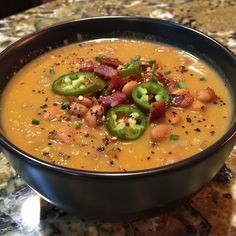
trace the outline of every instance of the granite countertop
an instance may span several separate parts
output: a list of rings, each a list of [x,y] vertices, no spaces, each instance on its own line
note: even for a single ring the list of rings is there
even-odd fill
[[[137,221],[117,223],[109,223],[94,221],[87,221],[66,213],[43,200],[27,186],[11,167],[5,158],[0,152],[0,235],[92,235],[134,235],[138,236],[145,235],[213,235],[226,235],[231,236],[236,235],[236,182],[234,177],[236,173],[236,147],[228,159],[226,164],[211,183],[209,184],[187,204],[167,213],[151,218]],[[62,21],[102,15],[121,15],[148,16],[181,23],[204,32],[216,39],[236,53],[236,0],[209,0],[205,1],[197,0],[168,0],[164,1],[158,0],[99,0],[95,1],[87,0],[57,0],[22,13],[0,20],[0,51],[16,40],[27,34]]]

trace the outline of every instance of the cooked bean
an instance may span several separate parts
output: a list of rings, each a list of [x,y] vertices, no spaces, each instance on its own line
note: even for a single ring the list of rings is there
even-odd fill
[[[71,127],[67,126],[63,127],[62,127],[57,130],[56,131],[56,138],[59,142],[69,144],[73,144],[75,141],[75,136],[74,131]]]
[[[199,101],[204,102],[210,102],[216,99],[216,96],[214,90],[210,88],[205,88],[207,89],[201,89],[197,91],[196,97]]]
[[[84,105],[77,103],[78,102],[73,102],[70,106],[70,107],[68,111],[70,114],[78,116],[82,116],[84,115],[88,112],[88,108]]]
[[[175,154],[170,154],[166,156],[165,164],[167,165],[175,163],[181,160],[181,157],[179,155]]]
[[[104,108],[100,105],[96,105],[92,107],[91,107],[87,113],[86,114],[84,119],[87,125],[90,127],[94,128],[98,126],[101,120],[102,116],[104,113]]]
[[[191,105],[190,104],[190,109],[194,111],[201,112],[202,112],[206,111],[206,107],[205,104],[200,101],[196,99],[195,99]]]
[[[153,129],[152,127],[151,134],[151,139],[155,142],[159,142],[163,140],[167,137],[169,133],[169,129],[168,125],[164,124],[157,124]]]
[[[174,125],[180,123],[181,121],[181,116],[176,113],[175,114],[171,114],[171,115],[168,119],[170,123]]]
[[[171,93],[178,95],[190,95],[190,94],[189,90],[185,89],[178,89],[174,91]]]
[[[79,103],[89,108],[93,106],[93,101],[90,99],[86,97],[82,97],[82,99],[79,99]]]
[[[78,97],[76,96],[67,96],[66,95],[65,100],[67,100],[71,102],[78,102]]]
[[[137,84],[137,82],[135,81],[131,81],[129,82],[123,86],[122,91],[127,97],[130,97],[132,93],[132,91]]]
[[[43,119],[49,121],[57,118],[56,117],[56,116],[59,110],[57,106],[50,106],[52,107],[47,107],[47,108],[43,110],[42,117]]]
[[[183,66],[187,67],[191,65],[191,63],[192,65],[194,61],[188,57],[184,56],[180,56],[179,59],[180,65]]]

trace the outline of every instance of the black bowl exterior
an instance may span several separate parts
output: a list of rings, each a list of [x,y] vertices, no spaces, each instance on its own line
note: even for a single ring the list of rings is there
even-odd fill
[[[213,178],[222,166],[230,152],[233,144],[231,139],[226,145],[216,152],[196,163],[187,165],[180,169],[166,171],[162,173],[149,172],[138,175],[133,174],[127,175],[83,174],[85,173],[68,173],[63,171],[52,169],[21,158],[15,153],[10,152],[5,149],[5,153],[12,165],[23,179],[30,186],[46,200],[69,212],[74,213],[79,216],[86,219],[98,219],[108,221],[115,221],[132,220],[154,215],[164,208],[168,208],[179,201],[183,200],[191,196],[198,191]]]
[[[30,186],[44,198],[50,202],[67,211],[75,213],[83,218],[92,219],[100,219],[110,221],[130,220],[148,216],[176,201],[187,198],[197,192],[214,177],[224,163],[231,151],[235,142],[235,116],[230,129],[227,134],[211,147],[193,157],[173,165],[155,169],[134,172],[120,173],[101,173],[73,170],[48,164],[27,155],[6,140],[4,136],[0,135],[0,142],[6,155],[15,169],[26,182]],[[219,71],[223,77],[227,78],[226,82],[230,87],[232,95],[232,101],[235,105],[236,82],[234,78],[236,74],[236,59],[232,54],[216,42],[198,32],[176,24],[148,18],[124,17],[107,17],[103,18],[95,18],[75,21],[60,25],[29,35],[11,46],[0,55],[0,78],[0,87],[2,91],[7,83],[7,79],[17,70],[34,58],[51,48],[59,46],[66,42],[70,42],[107,37],[128,37],[144,38],[174,45],[189,51],[204,59]]]

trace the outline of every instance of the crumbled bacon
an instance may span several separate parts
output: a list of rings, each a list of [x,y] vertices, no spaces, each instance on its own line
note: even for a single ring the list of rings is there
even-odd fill
[[[153,76],[152,72],[147,72],[143,74],[142,79],[144,81],[151,81],[153,77]]]
[[[101,58],[101,59],[97,61],[101,62],[99,63],[105,65],[115,68],[116,68],[120,65],[122,65],[122,62],[117,59],[113,58]]]
[[[137,74],[135,75],[131,75],[129,78],[130,81],[142,82],[145,81],[143,76],[141,74]]]
[[[194,99],[191,95],[183,95],[171,94],[171,104],[170,104],[171,106],[185,108],[189,106],[193,103]]]
[[[93,72],[94,70],[94,62],[91,60],[81,58],[80,61],[79,59],[80,69],[78,70],[85,72]]]
[[[150,122],[154,122],[161,118],[164,118],[166,113],[166,105],[164,100],[160,100],[160,101],[155,102],[152,107],[149,114],[149,120]]]
[[[113,77],[118,76],[118,71],[115,69],[109,66],[101,64],[100,66],[99,64],[99,66],[95,68],[94,73],[98,76],[105,79],[111,79]]]
[[[178,88],[178,83],[170,79],[167,79],[162,73],[158,72],[156,72],[156,77],[157,77],[159,82],[163,84],[164,88],[165,86],[169,92],[171,92],[177,88]]]
[[[110,91],[110,94],[113,90],[117,90],[124,86],[127,83],[128,79],[126,78],[120,78],[119,76],[115,76],[113,77],[112,77],[109,84],[107,89],[109,93]]]
[[[116,92],[108,96],[102,97],[101,96],[98,100],[101,105],[106,108],[111,107],[113,107],[117,105],[126,103],[127,102],[127,98],[125,94],[120,92]]]

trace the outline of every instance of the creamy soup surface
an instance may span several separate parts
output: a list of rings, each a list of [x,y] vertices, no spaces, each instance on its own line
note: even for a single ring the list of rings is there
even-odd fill
[[[232,112],[232,106],[230,102],[230,94],[226,86],[217,73],[199,59],[181,50],[165,45],[137,40],[115,39],[92,41],[70,45],[49,52],[34,60],[19,71],[9,83],[2,96],[1,109],[1,117],[4,133],[11,142],[26,152],[44,161],[76,169],[113,172],[138,170],[152,168],[170,164],[182,160],[202,151],[222,136],[228,127]],[[78,88],[79,94],[71,95],[71,91],[78,81],[77,75],[81,75],[82,87]],[[94,87],[84,91],[92,82],[88,79],[91,74],[102,83]],[[118,105],[120,110],[128,109],[130,105],[134,111],[129,114],[117,115],[115,109]],[[156,83],[163,93],[154,93],[141,85],[148,84],[153,88]],[[69,75],[69,79],[64,79],[62,84],[54,82],[65,74]],[[146,101],[149,108],[143,106]],[[108,123],[113,119],[115,124]],[[108,115],[112,117],[109,121]]]

